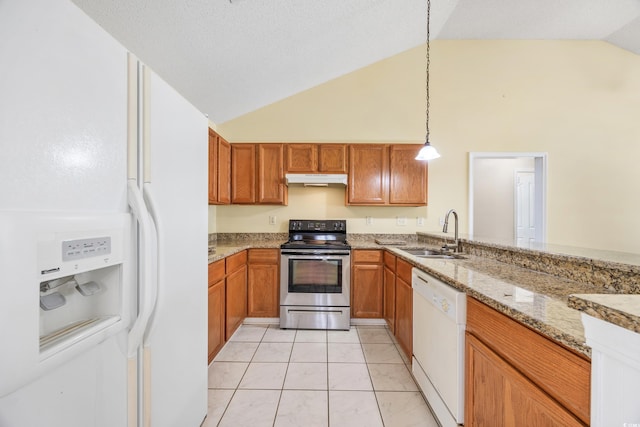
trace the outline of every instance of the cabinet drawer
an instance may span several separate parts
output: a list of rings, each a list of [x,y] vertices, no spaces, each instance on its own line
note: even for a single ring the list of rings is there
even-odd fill
[[[385,250],[383,255],[384,261],[384,265],[391,270],[395,272],[396,268],[396,256],[391,253]]]
[[[407,283],[411,285],[412,277],[411,278],[412,271],[412,265],[405,261],[401,259],[397,259],[396,264],[396,276],[400,278]]]
[[[214,284],[219,281],[224,279],[225,275],[225,260],[219,260],[208,265],[208,284],[210,285]]]
[[[565,348],[473,298],[467,298],[467,331],[482,341],[530,380],[572,412],[585,423],[589,424],[590,406],[590,362]]]
[[[382,250],[354,250],[352,254],[352,263],[382,263]]]
[[[250,249],[248,255],[248,259],[249,263],[270,264],[278,264],[280,256],[280,251],[277,249]]]
[[[247,264],[247,252],[246,250],[239,253],[230,256],[226,258],[226,273],[228,274],[237,270],[243,266]]]

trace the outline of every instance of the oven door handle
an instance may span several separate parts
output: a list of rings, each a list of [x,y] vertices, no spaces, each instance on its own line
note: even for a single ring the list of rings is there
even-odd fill
[[[343,252],[321,253],[310,253],[306,252],[286,251],[282,251],[280,255],[287,256],[295,256],[301,259],[317,259],[321,256],[323,259],[334,258],[338,259],[345,256],[349,256],[351,252]]]

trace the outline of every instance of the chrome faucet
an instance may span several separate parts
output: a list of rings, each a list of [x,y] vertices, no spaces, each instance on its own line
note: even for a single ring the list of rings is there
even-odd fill
[[[449,217],[453,212],[455,222],[454,239],[455,239],[454,244],[447,244],[445,243],[442,247],[443,250],[448,250],[453,249],[454,252],[459,252],[460,248],[459,247],[458,222],[458,214],[454,209],[450,209],[447,213],[445,217],[443,228],[443,233],[447,233],[448,229],[448,223]]]

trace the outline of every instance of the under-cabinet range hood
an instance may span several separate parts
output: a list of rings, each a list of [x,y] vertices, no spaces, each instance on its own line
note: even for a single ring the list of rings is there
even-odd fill
[[[286,174],[285,176],[287,185],[321,186],[338,185],[347,186],[347,174]]]

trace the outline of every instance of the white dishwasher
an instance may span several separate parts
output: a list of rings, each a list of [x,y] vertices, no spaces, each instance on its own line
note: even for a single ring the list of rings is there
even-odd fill
[[[412,273],[413,303],[413,349],[412,372],[420,387],[442,427],[462,425],[464,421],[464,336],[466,324],[466,295],[423,271],[413,268]]]

